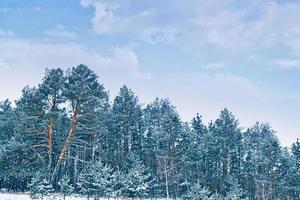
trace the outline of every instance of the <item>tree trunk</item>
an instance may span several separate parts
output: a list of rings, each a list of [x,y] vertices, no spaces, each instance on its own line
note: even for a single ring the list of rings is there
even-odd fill
[[[74,111],[72,118],[72,122],[71,129],[69,131],[68,136],[64,145],[62,149],[58,160],[54,170],[52,174],[51,182],[52,181],[53,183],[55,179],[58,172],[60,168],[60,166],[62,162],[65,158],[65,155],[68,149],[69,144],[74,135],[77,123],[77,118],[78,110]]]
[[[47,131],[48,137],[48,159],[49,157],[48,168],[49,172],[51,171],[52,159],[52,147],[53,131],[53,126],[52,119],[49,123]]]
[[[167,163],[167,159],[165,159],[165,170],[164,168],[165,174],[165,184],[166,190],[167,200],[169,199],[169,191],[168,178]]]

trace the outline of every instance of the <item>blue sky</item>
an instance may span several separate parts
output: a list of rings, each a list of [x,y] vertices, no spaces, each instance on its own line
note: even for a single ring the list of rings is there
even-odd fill
[[[150,1],[144,0],[139,1],[127,0],[118,1],[112,0],[13,0],[0,0],[0,100],[8,97],[12,100],[17,99],[23,86],[28,84],[33,86],[40,82],[46,67],[60,67],[64,69],[82,63],[88,65],[99,74],[101,81],[114,97],[120,87],[126,83],[140,98],[141,104],[145,104],[157,97],[169,97],[185,120],[190,120],[198,112],[203,115],[205,121],[216,119],[221,109],[227,107],[237,116],[242,127],[249,127],[257,121],[269,122],[276,131],[283,145],[289,145],[300,136],[300,20],[300,1],[254,0],[250,1],[234,0],[172,0],[168,1],[154,0]]]

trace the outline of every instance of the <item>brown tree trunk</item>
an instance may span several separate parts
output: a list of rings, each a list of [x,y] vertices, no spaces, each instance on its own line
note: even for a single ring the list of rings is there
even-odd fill
[[[55,168],[52,174],[52,179],[51,177],[52,182],[54,181],[57,174],[59,170],[60,166],[62,162],[65,158],[65,155],[68,149],[69,144],[74,135],[77,123],[77,117],[78,111],[74,111],[72,118],[72,122],[71,129],[69,131],[68,136],[64,145],[62,149],[58,160]]]
[[[48,167],[49,172],[50,172],[52,163],[52,147],[53,131],[53,125],[52,121],[50,121],[48,127],[47,131],[48,135],[48,156],[49,160]]]

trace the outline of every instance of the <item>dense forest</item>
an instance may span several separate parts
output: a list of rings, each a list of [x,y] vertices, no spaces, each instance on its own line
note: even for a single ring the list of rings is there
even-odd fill
[[[267,200],[271,199],[294,200],[300,199],[300,141],[296,141],[290,148],[282,147],[274,131],[268,123],[258,122],[246,129],[242,129],[234,115],[225,108],[216,120],[207,124],[203,123],[201,116],[195,109],[195,117],[189,122],[182,121],[174,105],[167,99],[154,99],[150,104],[142,106],[133,91],[126,86],[122,87],[116,97],[110,102],[109,93],[104,87],[99,77],[91,69],[83,64],[69,69],[65,72],[61,69],[47,69],[44,77],[37,87],[25,87],[20,98],[13,104],[8,100],[0,101],[0,191],[29,192],[33,198],[42,197],[50,193],[60,193],[64,196],[78,194],[97,199],[101,197],[114,198],[218,199],[258,199]]]

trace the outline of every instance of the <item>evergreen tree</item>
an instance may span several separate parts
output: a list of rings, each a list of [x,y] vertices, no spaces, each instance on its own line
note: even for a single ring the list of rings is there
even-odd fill
[[[97,200],[100,197],[109,197],[111,192],[112,192],[113,182],[113,178],[114,176],[111,168],[103,165],[102,161],[97,161],[94,163],[92,163],[85,167],[85,168],[79,176],[78,181],[78,186],[82,194],[87,195],[88,200],[90,196],[94,196]]]
[[[74,192],[74,188],[71,184],[69,176],[65,175],[59,180],[58,184],[60,188],[60,192],[63,196],[63,200],[65,200],[65,197],[73,193],[71,192]]]
[[[35,88],[31,88],[27,86],[22,91],[22,96],[16,103],[16,107],[13,111],[13,117],[9,119],[8,123],[14,126],[10,141],[7,141],[6,149],[3,156],[0,160],[4,166],[14,166],[13,168],[9,167],[10,168],[5,167],[2,169],[7,169],[6,174],[12,183],[14,188],[17,190],[25,190],[32,176],[34,176],[35,172],[46,167],[47,151],[46,147],[47,145],[47,137],[45,133],[46,122],[44,118],[45,110],[45,105],[41,100],[43,95]]]
[[[224,181],[227,176],[230,175],[238,176],[238,170],[240,169],[242,158],[241,150],[242,142],[240,130],[238,126],[238,122],[235,118],[233,114],[226,109],[224,109],[221,113],[219,117],[212,126],[211,131],[216,142],[215,145],[217,153],[215,159],[215,168],[216,172],[215,181],[215,191],[224,195],[227,191],[224,188]]]
[[[13,146],[14,137],[13,139],[14,134],[15,126],[13,122],[15,117],[15,115],[10,101],[8,99],[0,102],[0,188],[5,187],[3,186],[8,184],[6,180],[10,179],[9,174],[10,174],[11,166],[10,167],[11,160],[9,156],[9,152],[10,152],[14,145]]]
[[[204,187],[198,183],[197,183],[193,185],[190,190],[188,194],[187,199],[196,200],[211,200],[210,195],[209,189],[208,191],[205,187]]]
[[[145,158],[145,162],[151,164],[154,174],[157,174],[159,182],[159,186],[158,190],[162,193],[159,195],[164,195],[169,199],[171,192],[174,196],[178,194],[178,178],[176,175],[177,171],[176,165],[178,164],[179,158],[177,154],[177,141],[182,130],[182,124],[179,116],[173,105],[166,99],[156,99],[153,103],[149,104],[145,110],[145,116],[148,127],[146,131],[151,131],[151,135],[155,138],[156,143],[155,146],[154,151],[150,149],[145,149],[144,154],[155,155],[155,158],[150,157],[151,161],[149,158]]]
[[[233,176],[227,176],[224,184],[227,190],[225,191],[227,191],[225,195],[225,200],[245,200],[248,198],[244,198],[245,196],[243,189],[242,189],[237,181],[237,179],[232,177]]]
[[[102,197],[110,197],[113,190],[112,190],[114,174],[112,169],[108,166],[104,166],[102,162],[101,161],[97,161],[95,164],[96,168],[97,168],[95,174],[95,180],[94,185],[96,189],[96,194],[97,198]]]
[[[285,200],[300,199],[300,143],[297,139],[290,149],[283,148],[270,125],[266,123],[257,123],[244,131],[239,126],[238,121],[232,113],[224,108],[217,120],[206,125],[202,122],[201,115],[197,114],[190,123],[182,121],[174,106],[166,99],[156,99],[144,108],[139,105],[138,97],[124,85],[110,106],[108,94],[98,80],[98,76],[86,66],[80,65],[69,69],[66,74],[60,69],[47,69],[42,82],[36,87],[24,87],[22,94],[13,107],[8,100],[0,101],[0,189],[11,191],[30,191],[33,198],[42,198],[53,191],[60,192],[65,196],[78,192],[95,199],[108,197],[137,198],[226,199],[281,199]],[[36,173],[38,171],[48,172],[46,174]]]
[[[29,185],[28,186],[30,189],[30,194],[31,198],[35,199],[40,197],[41,200],[43,200],[44,196],[48,195],[54,191],[53,186],[52,188],[51,182],[50,184],[48,180],[47,182],[46,176],[38,172],[32,179]]]
[[[47,137],[48,141],[47,140],[48,156],[48,169],[50,173],[52,171],[53,159],[53,139],[57,140],[57,137],[53,137],[57,130],[56,125],[57,119],[61,116],[58,116],[64,113],[59,109],[59,105],[65,101],[62,95],[64,88],[65,79],[63,71],[59,68],[55,69],[46,69],[45,77],[43,78],[43,82],[39,86],[38,90],[42,97],[42,101],[44,102],[45,108],[45,116],[47,123],[47,127],[45,131],[47,133]]]
[[[67,153],[74,154],[71,156],[84,161],[84,162],[89,161],[91,146],[88,141],[93,137],[98,125],[97,120],[98,113],[108,106],[108,96],[104,89],[103,85],[98,82],[98,76],[90,69],[84,65],[80,65],[68,71],[64,87],[63,96],[70,106],[71,120],[70,128],[63,146],[60,151],[58,159],[54,170],[52,174],[52,182],[56,181],[62,165]],[[70,152],[69,149],[72,142],[73,144],[74,151]],[[73,172],[78,170],[75,163]]]
[[[127,86],[123,86],[120,90],[119,94],[114,100],[112,107],[112,132],[110,136],[110,141],[112,142],[115,149],[111,148],[110,156],[114,155],[117,160],[115,161],[118,166],[121,167],[125,157],[132,151],[141,152],[141,142],[143,130],[143,122],[141,109],[138,103],[138,98],[134,94]]]
[[[127,162],[124,166],[123,172],[121,180],[123,181],[121,191],[123,197],[134,198],[138,198],[147,197],[149,190],[150,185],[152,180],[146,168],[142,163],[142,161],[137,157],[139,156],[134,156],[134,154],[130,154],[127,158]]]
[[[95,196],[97,192],[96,178],[95,175],[97,170],[95,165],[91,164],[90,164],[84,168],[84,169],[79,175],[77,184],[81,194],[86,195],[88,200],[91,196]]]

